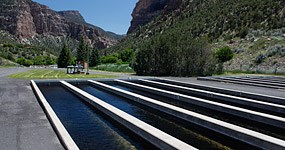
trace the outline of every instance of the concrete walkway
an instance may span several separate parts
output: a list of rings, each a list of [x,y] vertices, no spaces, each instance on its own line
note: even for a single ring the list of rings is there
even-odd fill
[[[61,144],[56,135],[37,100],[29,84],[30,80],[21,80],[9,79],[4,76],[11,74],[16,73],[28,70],[28,68],[0,68],[0,149],[3,150],[59,150],[64,149]]]
[[[163,78],[180,81],[185,82],[194,83],[204,85],[212,86],[217,87],[234,90],[250,92],[255,93],[268,95],[272,96],[283,97],[285,98],[285,91],[283,90],[273,89],[269,88],[265,88],[261,87],[244,85],[236,84],[221,82],[210,81],[206,81],[196,80],[198,79],[193,77],[189,78],[188,78],[170,77],[161,77]]]

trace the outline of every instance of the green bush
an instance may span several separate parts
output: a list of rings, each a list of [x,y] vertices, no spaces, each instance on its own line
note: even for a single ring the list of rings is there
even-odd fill
[[[263,62],[266,58],[267,57],[263,54],[260,54],[256,57],[255,62],[257,64],[259,64]]]
[[[19,58],[16,62],[21,65],[26,66],[28,66],[33,65],[33,61],[24,59],[25,58]]]
[[[105,64],[112,63],[116,63],[118,61],[118,57],[117,57],[113,55],[107,55],[109,56],[105,56],[101,58],[101,63]]]
[[[15,47],[11,44],[3,44],[3,45],[4,48],[9,47],[7,48],[12,48]]]
[[[134,57],[134,53],[133,49],[127,49],[119,53],[118,58],[119,59],[120,59],[124,62],[130,63],[130,62],[133,58]]]
[[[218,62],[223,63],[232,59],[233,57],[233,53],[230,48],[231,47],[226,46],[226,47],[221,48],[216,51],[215,53],[216,59],[217,57]]]
[[[210,75],[214,72],[215,64],[212,52],[208,46],[207,40],[203,38],[201,39],[194,39],[185,34],[183,35],[175,34],[178,32],[174,30],[173,32],[167,33],[162,34],[150,39],[139,46],[139,49],[136,55],[135,63],[133,64],[135,72],[139,75],[144,75],[167,76],[203,76]]]
[[[245,38],[247,36],[248,32],[248,28],[246,27],[244,27],[239,31],[238,36],[241,38]]]

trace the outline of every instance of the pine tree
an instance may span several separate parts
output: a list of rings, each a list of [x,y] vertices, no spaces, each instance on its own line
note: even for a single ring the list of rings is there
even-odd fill
[[[81,37],[80,40],[79,46],[77,50],[77,61],[87,61],[87,44],[85,42],[83,37]]]
[[[66,68],[71,62],[71,53],[67,46],[65,45],[64,45],[61,52],[59,57],[58,60],[58,68]]]
[[[93,67],[98,65],[100,61],[100,60],[98,51],[95,47],[92,51],[90,58],[90,67]]]

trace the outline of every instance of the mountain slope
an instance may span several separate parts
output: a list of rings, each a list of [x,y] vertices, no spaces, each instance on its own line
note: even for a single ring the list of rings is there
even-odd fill
[[[117,40],[121,40],[124,36],[115,34],[115,33],[107,31],[105,31],[101,28],[93,25],[86,22],[82,15],[81,15],[79,11],[74,11],[70,10],[68,11],[62,11],[56,12],[59,14],[64,17],[64,18],[70,22],[78,23],[79,24],[83,24],[89,27],[89,28],[93,28],[97,30],[98,30],[98,32],[102,35],[107,37],[111,39]]]
[[[128,33],[131,33],[140,26],[142,26],[146,24],[152,20],[156,17],[161,16],[159,15],[164,15],[176,9],[181,5],[183,1],[181,0],[161,0],[157,1],[147,0],[139,0],[136,5],[132,13],[132,16],[133,18],[131,22],[131,26],[129,28]]]
[[[285,72],[285,59],[283,54],[285,47],[284,37],[285,17],[285,1],[281,0],[238,0],[240,1],[232,0],[207,0],[203,1],[199,0],[183,0],[181,4],[169,11],[166,4],[162,10],[160,6],[158,10],[146,11],[150,8],[155,8],[155,1],[141,0],[138,3],[146,4],[152,7],[135,7],[133,15],[134,20],[140,20],[140,16],[151,16],[145,23],[145,20],[138,24],[134,24],[130,27],[131,31],[126,39],[122,43],[104,51],[111,53],[128,48],[132,48],[138,50],[150,41],[158,37],[169,36],[191,38],[203,38],[207,39],[213,51],[218,48],[225,46],[230,46],[235,55],[233,60],[225,64],[225,68],[232,70],[256,71],[271,70],[280,70],[276,72]],[[170,41],[170,37],[167,41],[173,45],[177,45],[176,40]],[[153,12],[159,12],[158,15],[153,15]]]
[[[35,41],[40,41],[47,38],[47,37],[51,39],[51,41],[65,37],[65,39],[69,38],[73,40],[78,40],[80,36],[84,36],[90,43],[100,49],[108,47],[113,45],[117,43],[118,39],[113,36],[109,36],[109,33],[99,28],[92,25],[87,24],[84,20],[80,13],[77,11],[55,12],[48,7],[44,5],[39,4],[30,0],[0,0],[0,30],[8,31],[12,35],[14,35],[14,40],[24,43],[39,44]]]

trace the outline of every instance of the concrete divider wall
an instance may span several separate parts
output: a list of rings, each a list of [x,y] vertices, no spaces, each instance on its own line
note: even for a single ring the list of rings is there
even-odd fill
[[[187,93],[189,94],[193,94],[201,96],[205,96],[210,98],[214,98],[225,101],[233,103],[241,104],[247,106],[249,106],[262,109],[279,113],[284,114],[285,114],[285,106],[282,105],[265,102],[263,102],[251,99],[233,96],[219,93],[202,90],[186,87],[184,87],[176,85],[172,85],[170,84],[157,82],[149,80],[140,79],[140,81],[149,85],[155,86],[161,88],[169,90],[175,90],[181,92]]]
[[[280,150],[285,148],[285,141],[276,138],[260,133],[244,128],[228,123],[209,117],[177,107],[172,105],[168,104],[146,97],[126,91],[117,88],[101,83],[94,81],[90,81],[90,84],[116,94],[134,101],[165,113],[181,119],[198,125],[233,138],[255,146],[264,149],[280,149]]]
[[[178,100],[183,102],[200,106],[210,109],[222,112],[236,116],[259,122],[265,124],[285,129],[285,118],[280,117],[267,114],[249,110],[233,106],[207,100],[202,99],[177,93],[159,89],[142,85],[137,84],[124,81],[120,80],[116,80],[118,83],[126,86],[139,89],[144,91],[163,96]]]
[[[236,81],[231,80],[227,79],[229,80],[217,78],[204,77],[200,77],[196,79],[199,79],[197,80],[211,81],[224,82],[238,84],[253,86],[263,87],[266,88],[281,89],[285,89],[285,87],[283,87],[272,85],[266,85],[261,83],[255,82],[255,83],[247,81],[238,81],[234,80]]]
[[[195,150],[197,149],[179,140],[174,137],[163,132],[146,123],[141,121],[134,117],[118,109],[109,104],[108,104],[101,100],[68,83],[64,81],[61,81],[62,85],[69,90],[99,110],[113,119],[117,122],[126,127],[130,130],[144,139],[149,142],[161,149],[184,149]]]
[[[234,81],[247,82],[261,84],[275,86],[285,87],[285,84],[284,83],[276,82],[278,83],[272,82],[270,82],[262,80],[254,80],[254,78],[252,79],[245,78],[231,77],[217,77],[216,79],[232,80]]]
[[[272,79],[272,78],[257,77],[250,77],[246,76],[242,77],[235,76],[233,77],[228,77],[230,78],[241,79],[255,81],[262,81],[267,82],[280,84],[278,83],[282,84],[285,84],[285,81]]]
[[[61,122],[51,107],[45,98],[36,84],[35,81],[31,80],[31,84],[32,88],[33,89],[35,94],[38,99],[39,102],[43,108],[45,112],[56,132],[61,142],[66,149],[71,150],[79,150],[78,146],[76,144],[71,137]]]
[[[170,84],[174,84],[176,85],[199,89],[204,90],[220,93],[232,95],[237,96],[246,97],[244,98],[249,98],[257,100],[261,100],[262,101],[274,103],[281,104],[285,105],[285,98],[272,96],[268,95],[266,95],[241,91],[226,89],[218,87],[209,86],[205,85],[186,82],[184,82],[173,80],[161,78],[159,79],[162,80]]]

